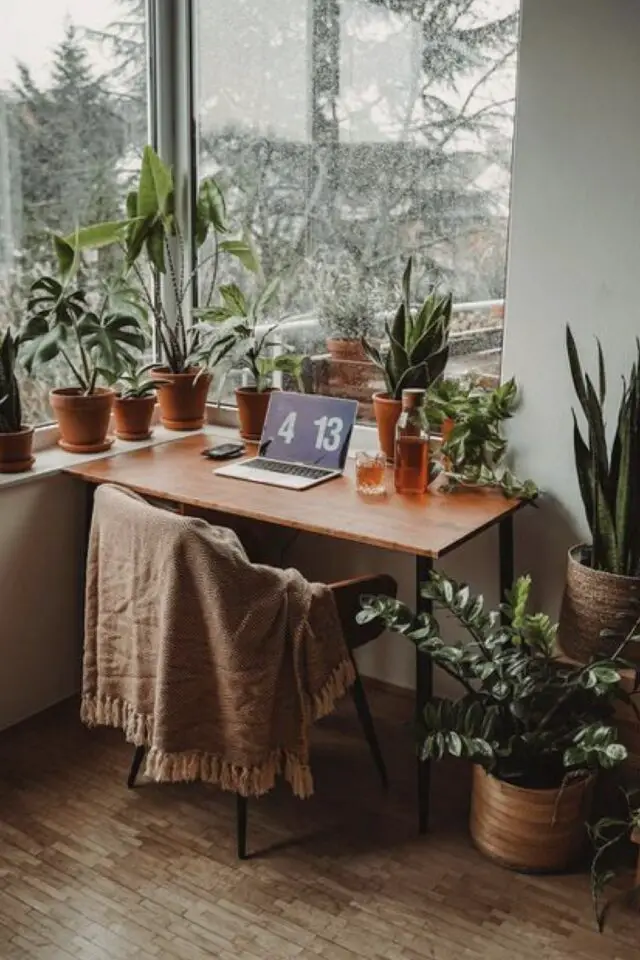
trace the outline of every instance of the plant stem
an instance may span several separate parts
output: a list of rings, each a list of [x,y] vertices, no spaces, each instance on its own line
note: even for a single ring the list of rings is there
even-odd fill
[[[82,391],[86,391],[87,384],[85,382],[70,357],[62,347],[60,347],[60,353],[71,370],[77,381]]]
[[[75,317],[74,317],[73,322],[73,327],[79,351],[83,371],[86,382],[85,390],[85,394],[89,395],[92,391],[93,372],[91,369],[90,362],[85,350]]]
[[[216,283],[219,263],[219,243],[217,234],[214,230],[213,236],[214,244],[214,252],[209,259],[213,258],[214,264],[210,283],[204,306],[209,306],[212,298]]]
[[[201,268],[208,262],[216,258],[217,254],[217,251],[202,259],[191,272],[187,280],[182,289],[183,293],[182,299],[184,300],[189,288],[193,282]]]
[[[176,304],[177,314],[177,321],[176,325],[178,333],[174,333],[176,342],[182,351],[183,356],[186,356],[187,350],[185,325],[182,307],[182,300],[178,284],[176,271],[170,243],[167,237],[165,236],[164,244],[166,253],[170,279]]]

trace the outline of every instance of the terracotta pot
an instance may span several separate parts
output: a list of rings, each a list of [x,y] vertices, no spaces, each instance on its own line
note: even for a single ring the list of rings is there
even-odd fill
[[[273,388],[258,392],[255,387],[239,387],[235,392],[238,410],[238,415],[240,423],[240,434],[243,439],[254,442],[260,440],[270,398]]]
[[[196,381],[200,368],[193,368],[181,373],[171,373],[167,367],[160,366],[152,369],[150,374],[153,380],[169,381],[157,387],[157,396],[162,424],[169,430],[194,430],[202,427],[205,420],[205,409],[211,378],[208,372],[202,373]]]
[[[447,441],[455,425],[455,423],[453,419],[447,416],[443,421],[441,428],[441,435],[443,442]]]
[[[570,867],[580,854],[587,834],[585,825],[593,786],[593,777],[587,777],[568,783],[565,787],[539,790],[519,787],[494,777],[479,766],[474,765],[470,823],[471,835],[476,846],[491,860],[516,871],[546,873],[563,871]]]
[[[16,432],[0,433],[0,473],[16,473],[30,470],[34,462],[32,452],[34,431],[33,427],[25,426]]]
[[[373,397],[374,410],[377,424],[380,449],[386,457],[388,462],[393,462],[395,455],[395,434],[396,426],[402,410],[402,401],[391,398],[387,393],[376,393]]]
[[[131,398],[116,397],[114,404],[115,433],[118,438],[127,441],[137,441],[147,439],[151,434],[151,422],[156,402],[155,394],[143,397]]]
[[[328,338],[326,342],[329,353],[332,359],[339,361],[347,361],[365,363],[370,363],[369,359],[366,354],[360,340],[353,340],[338,338]]]
[[[61,388],[50,391],[50,403],[59,426],[61,437],[58,444],[67,451],[80,453],[99,452],[107,449],[113,444],[113,438],[106,438],[115,394],[113,390],[104,388],[97,388],[93,394],[86,397],[79,388]]]
[[[633,625],[637,617],[637,605],[640,600],[640,578],[613,574],[593,569],[584,562],[589,550],[582,544],[569,549],[566,581],[559,622],[558,640],[564,653],[577,661],[584,662],[594,655],[600,654],[611,655],[624,635]],[[625,652],[625,658],[640,664],[640,644],[630,643]],[[600,633],[606,629],[615,630],[618,636],[602,639]]]

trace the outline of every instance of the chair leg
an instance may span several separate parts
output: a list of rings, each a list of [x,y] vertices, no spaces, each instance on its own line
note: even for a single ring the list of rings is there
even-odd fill
[[[127,780],[127,785],[129,789],[134,789],[136,778],[145,755],[145,746],[136,746],[129,774]]]
[[[247,859],[247,853],[246,849],[247,835],[248,803],[248,798],[237,794],[236,797],[237,802],[236,807],[237,831],[237,851],[238,859],[243,860]]]
[[[373,757],[374,762],[379,773],[383,788],[388,788],[388,777],[386,767],[378,741],[363,683],[359,673],[356,668],[356,679],[351,689],[351,693],[362,728]]]

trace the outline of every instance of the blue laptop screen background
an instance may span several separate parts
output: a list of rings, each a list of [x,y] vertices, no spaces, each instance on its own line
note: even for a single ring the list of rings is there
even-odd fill
[[[278,392],[271,395],[260,445],[260,454],[271,459],[315,465],[330,469],[344,469],[357,411],[357,402],[328,397],[314,396],[284,392]]]

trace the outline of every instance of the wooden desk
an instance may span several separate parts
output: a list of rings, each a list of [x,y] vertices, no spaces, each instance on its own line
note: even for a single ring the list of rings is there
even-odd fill
[[[184,506],[250,518],[304,531],[411,554],[416,560],[416,609],[430,612],[430,603],[420,596],[420,583],[427,579],[433,562],[494,525],[499,524],[500,596],[513,581],[513,515],[522,504],[494,491],[458,491],[450,493],[437,492],[414,497],[392,494],[384,498],[363,498],[356,493],[351,461],[345,476],[303,491],[294,491],[213,475],[215,464],[199,455],[217,440],[211,435],[198,434],[181,440],[71,467],[66,472],[93,485],[107,482],[121,485],[146,496]],[[417,652],[416,673],[416,712],[419,717],[432,691],[432,673],[430,661]],[[422,833],[427,830],[430,769],[428,764],[418,763],[419,828]]]

